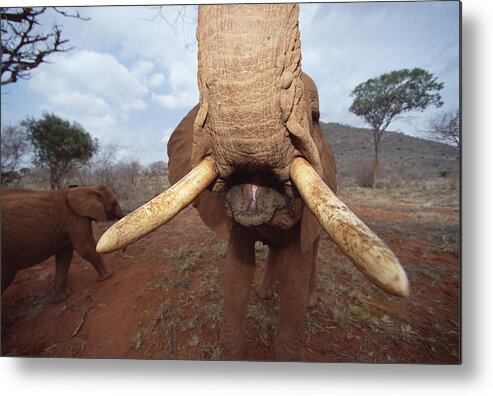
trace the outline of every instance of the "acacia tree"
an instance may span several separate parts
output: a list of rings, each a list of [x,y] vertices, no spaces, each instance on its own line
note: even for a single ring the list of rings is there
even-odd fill
[[[69,41],[62,38],[62,31],[60,25],[54,25],[49,33],[41,30],[40,17],[47,11],[47,7],[35,8],[26,7],[22,8],[0,8],[1,18],[1,86],[14,83],[19,79],[28,79],[32,70],[45,62],[47,57],[52,53],[69,51],[73,47],[67,48],[64,45]],[[50,9],[64,16],[84,20],[78,13],[74,14],[70,14],[55,8]]]
[[[29,118],[23,121],[22,125],[26,127],[29,140],[34,148],[34,165],[48,169],[50,173],[50,187],[53,189],[60,188],[64,177],[71,171],[90,160],[98,148],[97,140],[92,138],[90,134],[80,125],[76,123],[71,123],[58,117],[53,114],[43,113],[41,120],[36,120]]]
[[[379,170],[379,148],[383,133],[391,123],[403,113],[411,111],[424,111],[430,104],[439,107],[443,104],[439,91],[445,86],[436,80],[432,73],[420,68],[403,69],[386,73],[360,84],[352,91],[351,96],[354,100],[349,110],[358,116],[362,117],[371,127],[373,131],[374,151],[375,156],[373,169],[372,186],[376,185],[375,180]]]
[[[458,148],[460,147],[460,113],[458,107],[457,109],[448,111],[441,112],[429,120],[429,126],[427,135],[431,138],[454,146]]]
[[[27,172],[27,168],[21,168],[23,160],[29,150],[29,146],[25,129],[16,125],[8,125],[2,126],[1,133],[1,186],[2,188],[6,187],[18,179]]]

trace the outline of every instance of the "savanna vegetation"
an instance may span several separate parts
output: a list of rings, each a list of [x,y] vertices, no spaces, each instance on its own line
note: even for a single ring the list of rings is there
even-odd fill
[[[100,147],[96,139],[79,124],[70,122],[52,114],[44,113],[41,119],[28,118],[17,125],[8,125],[2,127],[1,166],[1,178],[2,188],[25,188],[42,189],[59,188],[75,185],[95,184],[110,187],[119,198],[125,211],[131,211],[167,188],[167,165],[163,160],[144,165],[135,159],[118,160],[117,155],[118,146]]]

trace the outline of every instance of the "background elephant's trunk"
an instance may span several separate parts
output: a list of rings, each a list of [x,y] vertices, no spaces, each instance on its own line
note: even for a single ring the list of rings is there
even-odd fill
[[[198,79],[200,94],[200,107],[194,130],[193,165],[210,153],[216,160],[220,178],[226,178],[242,167],[263,169],[268,168],[283,181],[289,180],[289,166],[299,147],[293,146],[292,129],[299,127],[295,134],[309,135],[309,127],[301,77],[301,57],[298,24],[298,6],[293,4],[238,5],[200,6],[197,34],[199,49]]]

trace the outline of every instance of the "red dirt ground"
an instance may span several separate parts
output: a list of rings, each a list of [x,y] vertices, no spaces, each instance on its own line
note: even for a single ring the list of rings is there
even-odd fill
[[[65,301],[57,304],[50,302],[54,275],[54,258],[22,272],[2,296],[2,356],[86,357],[91,358],[133,358],[214,360],[220,358],[219,334],[223,299],[222,290],[222,277],[225,260],[226,243],[203,225],[194,209],[189,208],[152,234],[122,251],[106,255],[104,259],[114,275],[104,282],[98,282],[93,267],[74,254],[68,285],[72,293]],[[369,283],[325,235],[322,241],[319,255],[318,292],[319,298],[317,306],[308,310],[307,317],[305,360],[321,362],[437,363],[454,364],[460,363],[460,276],[459,253],[459,213],[457,205],[430,205],[423,199],[385,199],[375,196],[350,195],[342,197],[354,211],[384,239],[400,259],[411,281],[411,298],[403,299],[387,295]],[[258,265],[251,293],[247,320],[248,338],[246,360],[273,360],[273,344],[279,303],[277,294],[269,301],[260,300],[254,293],[264,270],[266,248],[259,245],[257,251]],[[94,224],[95,237],[99,238],[109,224]]]

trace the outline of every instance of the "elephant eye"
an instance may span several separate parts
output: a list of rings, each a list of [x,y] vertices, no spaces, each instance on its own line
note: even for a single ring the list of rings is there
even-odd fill
[[[320,113],[318,109],[312,109],[312,121],[314,122],[318,122],[320,117]]]

